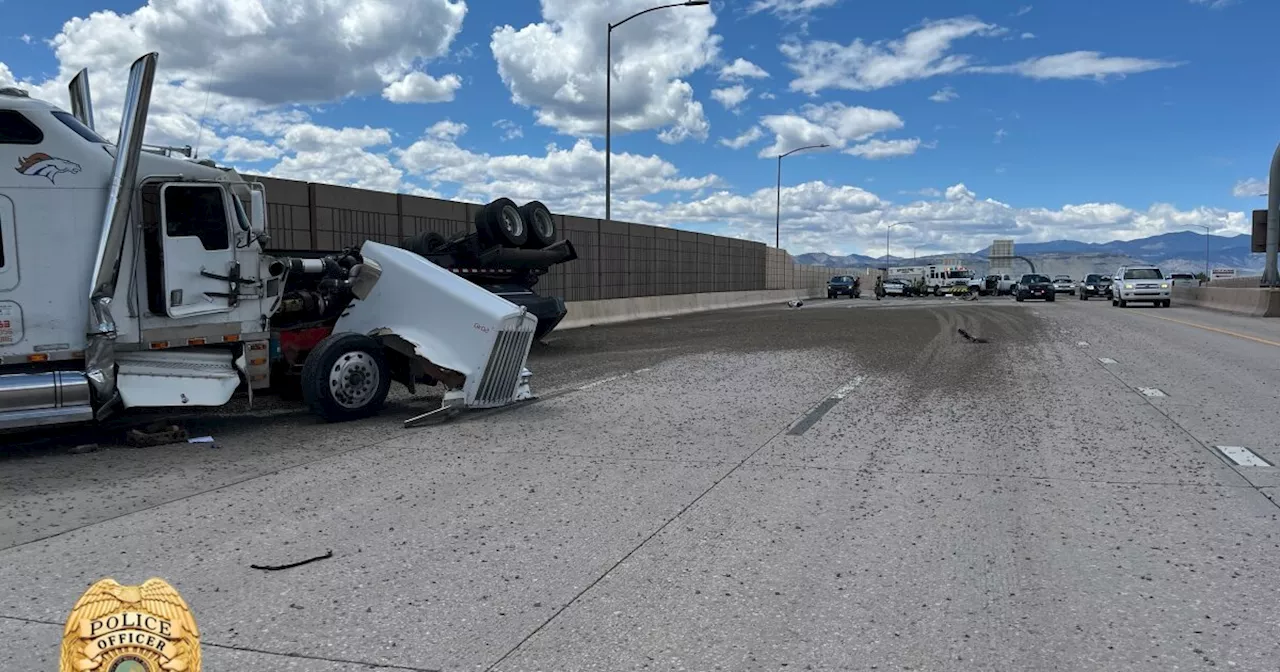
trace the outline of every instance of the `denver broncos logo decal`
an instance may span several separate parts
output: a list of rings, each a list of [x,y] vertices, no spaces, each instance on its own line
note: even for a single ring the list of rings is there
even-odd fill
[[[46,177],[51,183],[55,183],[55,178],[58,174],[67,173],[75,174],[80,172],[81,166],[73,162],[43,153],[36,153],[29,156],[21,158],[16,170],[23,175]]]

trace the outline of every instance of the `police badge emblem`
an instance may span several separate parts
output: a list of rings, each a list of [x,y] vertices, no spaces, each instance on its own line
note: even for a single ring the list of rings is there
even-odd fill
[[[200,672],[201,656],[198,631],[189,607],[172,586],[160,578],[151,578],[139,586],[124,586],[109,577],[95,583],[82,595],[73,608],[64,629],[59,672]]]

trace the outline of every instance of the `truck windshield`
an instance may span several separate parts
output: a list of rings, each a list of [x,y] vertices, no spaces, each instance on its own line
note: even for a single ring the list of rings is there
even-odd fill
[[[83,138],[91,142],[99,144],[112,144],[94,131],[86,126],[71,114],[64,111],[53,111],[52,115]]]
[[[949,279],[969,279],[973,277],[972,272],[968,271],[951,271],[946,274]]]
[[[1163,276],[1159,269],[1133,269],[1125,271],[1124,279],[1129,280],[1133,279],[1140,280],[1156,280],[1163,279]]]

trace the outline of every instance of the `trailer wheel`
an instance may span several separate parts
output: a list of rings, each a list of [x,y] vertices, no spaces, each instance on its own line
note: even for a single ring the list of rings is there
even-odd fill
[[[529,233],[523,217],[514,202],[506,198],[500,198],[484,206],[477,215],[477,227],[479,232],[493,242],[509,247],[521,247],[527,241]]]
[[[357,419],[374,415],[381,409],[388,394],[391,380],[389,367],[381,345],[371,337],[355,333],[341,333],[328,336],[306,357],[302,373],[302,390],[304,399],[311,410],[325,421],[338,422]]]
[[[448,242],[443,235],[435,232],[420,232],[408,238],[402,246],[406,249],[422,256],[426,256],[438,252],[448,245]]]
[[[526,247],[541,249],[556,242],[558,232],[551,212],[545,205],[537,201],[533,201],[519,207],[519,211],[528,229],[528,239],[526,243]]]

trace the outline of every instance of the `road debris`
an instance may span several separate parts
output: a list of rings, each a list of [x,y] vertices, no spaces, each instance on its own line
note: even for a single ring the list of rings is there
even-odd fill
[[[177,425],[160,422],[150,425],[143,429],[130,429],[126,435],[126,443],[131,447],[137,448],[157,446],[185,442],[190,438],[186,430]]]
[[[792,300],[787,302],[787,305],[792,308],[801,308],[805,303],[801,300]]]
[[[986,339],[972,336],[967,331],[962,328],[956,330],[960,335],[970,342],[984,344],[989,342]]]
[[[297,567],[321,560],[332,558],[334,554],[332,550],[328,550],[325,554],[300,561],[292,563],[280,565],[261,565],[251,564],[250,568],[267,571],[278,571]]]

